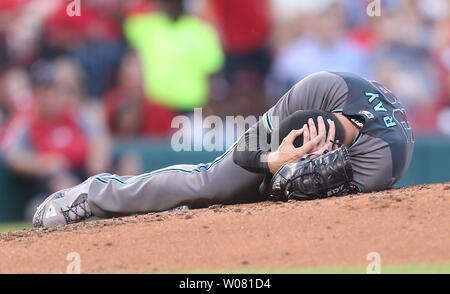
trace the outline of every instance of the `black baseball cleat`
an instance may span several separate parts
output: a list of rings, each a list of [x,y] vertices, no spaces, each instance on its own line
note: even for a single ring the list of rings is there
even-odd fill
[[[38,206],[35,214],[33,218],[33,226],[37,228],[46,227],[52,227],[61,226],[82,221],[87,219],[93,216],[87,200],[87,193],[80,193],[77,185],[76,187],[59,191],[49,196],[42,204]]]

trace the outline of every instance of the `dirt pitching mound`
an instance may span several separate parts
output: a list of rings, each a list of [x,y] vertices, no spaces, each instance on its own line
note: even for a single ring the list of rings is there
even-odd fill
[[[99,221],[92,221],[58,228],[26,230],[0,235],[0,273],[64,273],[72,260],[67,258],[69,253],[76,252],[80,257],[81,271],[87,273],[140,273],[163,272],[190,272],[203,270],[287,269],[326,266],[367,266],[367,253],[374,252],[380,253],[382,265],[399,264],[450,263],[450,183],[414,186],[381,192],[303,202],[274,203],[268,202],[231,206],[213,206],[204,209],[158,213]]]

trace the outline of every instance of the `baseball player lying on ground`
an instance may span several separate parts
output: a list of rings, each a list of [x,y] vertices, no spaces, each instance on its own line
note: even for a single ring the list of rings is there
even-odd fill
[[[292,88],[253,126],[222,155],[210,163],[195,165],[177,165],[136,176],[123,177],[106,173],[93,176],[79,185],[50,195],[37,209],[33,221],[34,227],[49,227],[79,222],[93,216],[105,218],[168,210],[185,205],[191,208],[205,207],[212,204],[240,203],[245,196],[259,191],[259,200],[270,198],[277,200],[320,198],[359,192],[370,192],[390,188],[404,175],[410,162],[414,144],[413,133],[401,103],[392,93],[378,82],[370,81],[350,73],[319,72],[303,79]],[[273,138],[278,138],[278,147],[272,147]]]

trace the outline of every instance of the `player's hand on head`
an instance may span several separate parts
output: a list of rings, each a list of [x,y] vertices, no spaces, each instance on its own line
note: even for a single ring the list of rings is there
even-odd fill
[[[313,119],[311,118],[309,118],[308,121],[309,134],[310,139],[312,140],[318,136],[318,134],[316,126]],[[322,121],[323,123],[323,120]]]
[[[335,126],[331,127],[330,120],[328,120],[328,122],[330,126],[329,136],[327,136],[325,122],[322,116],[318,116],[317,119],[317,129],[314,122],[312,118],[308,119],[308,124],[305,124],[303,128],[306,133],[308,130],[308,134],[304,135],[304,144],[311,140],[320,135],[324,137],[323,138],[319,143],[312,151],[312,152],[316,152],[323,148],[327,142],[331,139],[332,140],[334,140],[335,130]],[[332,128],[333,130],[330,129]]]
[[[282,141],[280,145],[276,151],[269,154],[268,161],[269,168],[272,173],[276,172],[279,168],[283,166],[284,164],[298,161],[301,158],[316,149],[320,142],[324,141],[324,135],[317,135],[312,139],[310,139],[300,147],[296,148],[294,145],[294,142],[297,137],[305,134],[304,128],[297,130],[292,130]]]
[[[281,153],[286,154],[286,156],[295,160],[298,156],[301,151],[300,150],[301,147],[297,149],[294,145],[294,142],[297,137],[305,133],[303,129],[298,129],[300,130],[292,130],[282,141],[277,151]]]
[[[327,135],[326,128],[324,120],[322,116],[320,116],[317,118],[318,126],[318,133],[319,135],[323,135],[323,142],[322,140],[321,145],[324,145],[326,143],[327,139]]]
[[[296,138],[304,133],[304,129],[300,129],[298,130],[292,130],[282,141],[280,145],[276,151],[269,154],[268,159],[268,165],[271,172],[274,173],[282,166],[287,163],[291,162],[295,162],[298,158],[297,152],[295,147],[294,142]]]
[[[328,134],[327,134],[325,122],[323,117],[319,116],[317,120],[317,127],[316,127],[313,119],[309,119],[307,124],[303,125],[301,129],[297,130],[293,130],[285,137],[276,151],[269,154],[268,162],[270,171],[273,173],[277,171],[280,167],[287,163],[295,162],[302,158],[314,153],[314,157],[315,157],[324,153],[322,152],[335,150],[338,146],[331,142],[335,140],[336,129],[333,120],[327,120],[329,127]],[[303,145],[297,148],[293,145],[295,140],[299,135],[303,135]]]
[[[324,121],[322,117],[318,117],[318,129],[319,129],[318,133],[319,135],[323,135],[323,141],[319,142],[313,150],[308,154],[303,157],[305,157],[309,155],[310,154],[315,154],[311,157],[316,157],[322,154],[326,151],[330,151],[334,150],[338,148],[338,145],[334,143],[336,131],[335,124],[332,120],[328,119],[327,121],[329,125],[329,130],[327,135],[326,133],[326,129]]]

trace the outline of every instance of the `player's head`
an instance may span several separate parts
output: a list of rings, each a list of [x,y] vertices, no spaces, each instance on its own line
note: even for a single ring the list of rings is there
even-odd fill
[[[328,118],[334,122],[336,131],[335,137],[335,141],[342,143],[346,142],[346,134],[347,132],[344,126],[335,114],[329,112],[318,110],[299,110],[280,122],[279,130],[279,141],[283,140],[293,129],[301,129],[303,125],[308,124],[308,120],[312,118],[317,128],[318,124],[317,120],[320,115],[324,119],[326,130],[327,135],[329,130]],[[294,142],[294,147],[299,147],[303,145],[303,136],[298,136]]]
[[[72,61],[65,58],[47,61],[41,60],[32,65],[31,70],[31,75],[33,83],[33,91],[36,104],[36,108],[43,118],[50,119],[63,114],[70,106],[75,105],[83,98],[83,71]]]

